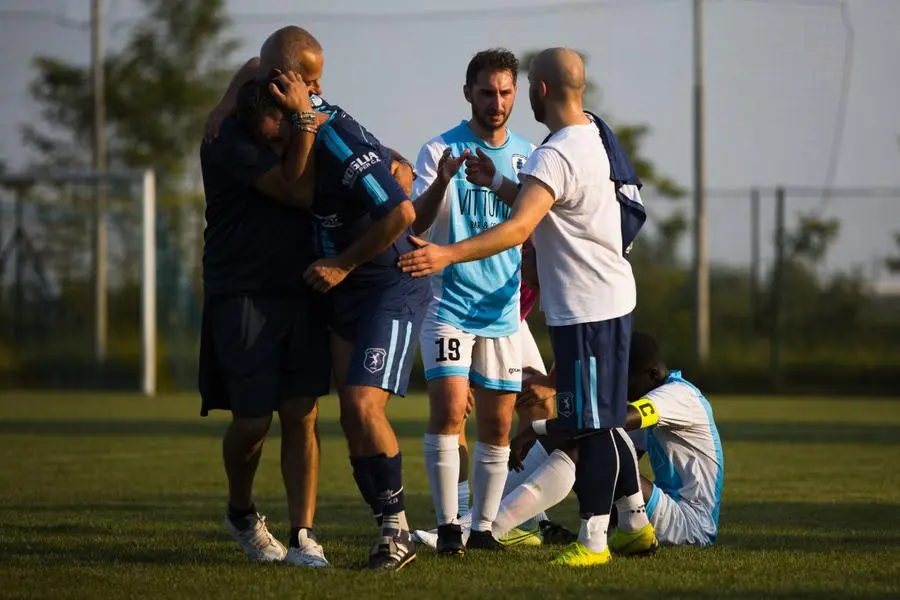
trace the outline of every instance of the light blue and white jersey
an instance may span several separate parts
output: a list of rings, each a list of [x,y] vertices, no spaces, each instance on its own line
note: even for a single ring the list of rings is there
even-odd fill
[[[520,323],[519,302],[521,254],[517,247],[481,260],[453,265],[430,278],[435,299],[439,304],[436,319],[480,337],[501,337],[511,335],[518,331]],[[463,166],[448,186],[437,218],[427,233],[427,239],[442,245],[464,240],[507,220],[511,211],[491,189],[468,183]],[[413,197],[417,198],[436,180],[438,163],[445,149],[450,146],[452,156],[459,156],[467,149],[472,153],[479,149],[489,156],[500,173],[513,181],[517,181],[517,173],[534,149],[534,145],[508,130],[506,142],[501,147],[491,147],[473,133],[465,120],[456,127],[428,141],[420,151],[416,166],[418,176],[414,183]]]
[[[660,490],[690,510],[697,523],[712,543],[717,535],[719,510],[724,476],[724,464],[723,449],[710,404],[699,389],[683,378],[680,371],[671,371],[664,384],[645,395],[655,404],[660,419],[656,426],[646,430],[646,448],[655,478],[654,483]],[[654,495],[648,503],[648,513],[653,513]]]

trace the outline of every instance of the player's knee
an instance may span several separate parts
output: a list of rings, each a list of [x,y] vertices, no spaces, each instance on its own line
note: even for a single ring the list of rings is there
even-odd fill
[[[288,430],[308,433],[314,431],[317,419],[318,411],[318,406],[316,398],[297,398],[283,401],[279,406],[278,410],[283,432]]]
[[[233,441],[245,446],[253,446],[263,441],[270,427],[272,419],[271,415],[260,417],[235,417],[229,427],[228,435]]]
[[[384,408],[382,404],[372,400],[361,394],[347,394],[341,401],[341,416],[340,420],[345,433],[349,435],[371,427],[384,417]]]
[[[461,403],[451,403],[441,406],[433,405],[429,419],[429,432],[436,434],[449,435],[459,433],[463,427],[465,416],[465,402]]]
[[[512,415],[497,411],[482,411],[477,415],[478,431],[478,438],[480,442],[498,445],[504,445],[508,442],[509,434],[512,422]]]

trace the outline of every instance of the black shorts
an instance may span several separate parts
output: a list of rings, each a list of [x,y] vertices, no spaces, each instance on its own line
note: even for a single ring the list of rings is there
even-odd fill
[[[206,416],[211,409],[229,410],[238,417],[260,417],[270,415],[283,399],[319,397],[330,393],[331,365],[326,303],[323,296],[303,293],[283,295],[210,296],[205,300],[203,313],[198,381],[202,401],[201,415]]]

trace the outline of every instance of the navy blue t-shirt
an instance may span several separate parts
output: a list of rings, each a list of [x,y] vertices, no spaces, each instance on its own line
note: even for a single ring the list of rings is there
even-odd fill
[[[339,107],[321,102],[317,109],[330,115],[328,121],[320,127],[316,142],[316,159],[317,173],[315,198],[311,211],[313,218],[313,246],[317,257],[328,257],[340,254],[366,232],[374,222],[384,217],[409,198],[390,173],[391,153],[377,138]],[[342,285],[344,289],[370,285],[383,286],[401,282],[409,277],[397,268],[397,260],[400,255],[414,249],[407,238],[412,233],[409,229],[389,247],[371,261],[356,268]]]
[[[269,147],[257,143],[241,129],[234,116],[223,121],[218,138],[202,145],[200,151],[202,175],[206,199],[206,225],[204,236],[203,274],[205,293],[226,295],[279,293],[299,291],[303,287],[302,274],[314,258],[310,242],[311,226],[309,216],[303,209],[291,207],[267,196],[254,187],[260,177],[282,161]]]

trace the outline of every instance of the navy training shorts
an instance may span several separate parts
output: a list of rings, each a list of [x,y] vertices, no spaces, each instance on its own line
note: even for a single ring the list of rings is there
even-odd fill
[[[627,406],[629,354],[633,319],[631,313],[624,316],[609,320],[549,328],[556,364],[557,396],[557,417],[566,429],[574,433],[584,431],[599,430],[624,426]]]
[[[204,303],[198,382],[202,400],[201,415],[206,416],[211,409],[230,410],[235,416],[251,418],[270,415],[284,399],[320,397],[329,394],[331,377],[330,339],[327,324],[327,305],[322,296],[308,292],[293,294],[271,295],[209,296]]]

